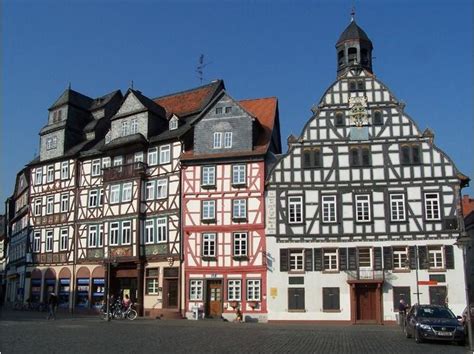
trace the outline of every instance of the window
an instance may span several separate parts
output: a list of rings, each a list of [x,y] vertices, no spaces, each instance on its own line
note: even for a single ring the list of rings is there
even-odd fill
[[[61,179],[64,180],[69,179],[69,162],[67,161],[63,161],[61,164]]]
[[[358,251],[359,269],[371,270],[373,269],[372,264],[372,252],[371,248],[359,248]]]
[[[238,164],[240,165],[233,165],[232,168],[232,184],[235,185],[245,185],[246,183],[246,166],[242,164]]]
[[[132,134],[136,134],[138,131],[138,120],[136,118],[131,120],[131,128],[130,133]]]
[[[302,208],[303,203],[303,199],[300,195],[296,197],[289,197],[288,200],[288,208],[289,212],[288,215],[289,219],[289,223],[302,223],[303,221]]]
[[[169,130],[176,130],[178,127],[178,119],[174,118],[172,118],[169,123]]]
[[[393,247],[393,266],[394,270],[403,270],[408,269],[408,255],[406,247]]]
[[[61,212],[67,212],[69,209],[69,195],[67,194],[61,194],[61,209],[60,207]]]
[[[34,208],[34,212],[35,216],[41,216],[42,212],[42,202],[41,198],[37,198],[36,200],[35,198]]]
[[[203,236],[203,243],[202,256],[205,257],[215,257],[216,255],[216,234],[212,233],[204,233]]]
[[[214,187],[215,185],[215,166],[203,166],[202,169],[202,181],[201,186],[206,187]]]
[[[33,245],[33,252],[37,253],[40,252],[41,248],[41,233],[40,231],[36,231],[34,232]]]
[[[129,122],[127,121],[123,121],[122,124],[122,129],[121,136],[126,136],[130,134],[129,129]]]
[[[148,150],[148,154],[147,161],[148,165],[153,166],[158,164],[158,152],[157,147],[153,147],[155,148],[151,148]]]
[[[49,150],[53,149],[53,143],[52,138],[47,138],[46,143],[46,149]]]
[[[66,251],[68,248],[68,241],[69,237],[68,233],[68,229],[61,229],[60,236],[60,251]]]
[[[128,182],[123,184],[122,198],[122,202],[128,202],[132,200],[132,182]]]
[[[228,114],[232,112],[232,107],[225,107],[225,113]]]
[[[304,251],[302,250],[290,250],[289,253],[289,270],[292,271],[303,271],[304,269]]]
[[[134,155],[134,162],[136,163],[143,162],[144,158],[143,152],[141,150],[140,152],[136,152]]]
[[[110,223],[110,228],[109,233],[110,231],[110,245],[118,245],[119,243],[119,223],[117,222],[112,222],[114,223]]]
[[[49,196],[48,198],[47,196],[46,213],[48,215],[53,214],[54,212],[54,198],[53,196]]]
[[[247,301],[260,301],[260,293],[261,287],[260,280],[253,280],[249,279],[248,281],[247,279]]]
[[[429,266],[430,269],[443,269],[445,268],[444,263],[443,250],[442,246],[434,246],[428,248],[428,252]]]
[[[149,295],[157,295],[159,292],[159,268],[148,268],[147,267],[145,276],[146,288],[146,294]]]
[[[47,230],[46,233],[46,246],[45,251],[48,252],[52,252],[53,250],[53,230]]]
[[[35,185],[41,185],[42,183],[42,168],[40,167],[35,169]]]
[[[446,305],[447,295],[447,287],[445,286],[430,286],[429,289],[430,304],[433,305],[437,305],[444,306]]]
[[[103,204],[103,189],[99,189],[98,205],[98,206],[102,206]]]
[[[222,133],[220,132],[215,132],[213,135],[213,147],[214,149],[218,149],[222,148]]]
[[[411,294],[410,287],[393,287],[393,310],[397,312],[399,311],[399,307],[400,301],[401,300],[403,299],[407,305],[411,304]]]
[[[110,188],[110,203],[113,204],[119,203],[120,199],[120,185],[118,184],[116,185],[111,185]]]
[[[322,196],[322,200],[323,222],[326,223],[333,223],[337,221],[336,208],[336,196]]]
[[[156,180],[156,198],[159,199],[167,198],[168,194],[167,189],[167,183],[168,183],[167,179]]]
[[[370,151],[369,147],[355,147],[350,149],[350,165],[354,167],[361,167],[370,166],[371,164]]]
[[[159,163],[161,164],[165,164],[170,163],[171,157],[171,150],[170,145],[162,145],[164,146],[160,146],[160,154]]]
[[[323,261],[324,271],[338,271],[338,253],[337,249],[324,249],[323,252]]]
[[[232,132],[225,132],[224,137],[224,148],[231,148],[232,146]]]
[[[122,224],[122,231],[121,244],[123,245],[127,245],[131,244],[131,222],[129,221],[123,221]]]
[[[167,240],[167,218],[165,217],[161,218],[156,219],[157,227],[157,237],[156,242],[166,242]]]
[[[288,310],[291,311],[300,311],[305,310],[305,289],[303,288],[288,288]]]
[[[417,144],[413,144],[415,145],[403,145],[401,148],[401,163],[404,165],[416,164],[420,164],[421,162],[421,154],[420,150],[421,150],[420,146]]]
[[[153,200],[155,197],[155,181],[147,181],[145,187],[145,199],[148,200]]]
[[[150,244],[154,243],[154,220],[146,220],[145,223],[145,241],[144,239],[145,244]]]
[[[383,119],[382,112],[378,110],[376,110],[373,115],[373,121],[372,119],[373,125],[382,125],[383,123]]]
[[[368,195],[357,195],[355,196],[356,204],[356,221],[359,222],[370,222],[371,220],[370,205],[370,196]]]
[[[305,148],[303,151],[303,162],[304,168],[315,168],[322,167],[321,151],[317,148]]]
[[[101,160],[99,159],[92,161],[92,170],[91,172],[92,176],[99,176],[101,173]]]
[[[55,166],[51,165],[47,167],[47,182],[49,183],[54,181],[54,167]]]
[[[243,220],[247,218],[246,204],[247,204],[245,199],[240,199],[236,200],[233,200],[233,219]]]
[[[213,200],[207,200],[202,202],[202,219],[205,220],[215,220],[215,201]]]
[[[114,157],[113,165],[116,166],[121,166],[123,163],[123,157],[121,156],[118,156]]]
[[[237,257],[243,257],[247,256],[247,240],[248,236],[247,233],[234,233],[233,236],[234,245],[233,249],[234,249],[233,255]]]
[[[199,301],[203,299],[203,281],[201,280],[190,280],[190,291],[189,296],[191,301]]]
[[[335,287],[325,287],[327,288],[323,288],[323,310],[339,310],[340,308],[340,289]]]
[[[227,291],[228,301],[240,301],[241,299],[241,280],[228,280],[228,286]]]
[[[405,221],[405,195],[403,194],[390,194],[390,207],[391,221]]]
[[[88,206],[90,208],[94,208],[98,206],[98,197],[99,191],[97,190],[91,190],[89,191]]]
[[[217,114],[222,114],[222,107],[216,107],[215,112]]]
[[[90,248],[94,248],[98,246],[98,226],[96,225],[89,225],[88,230],[88,247]]]
[[[335,126],[344,126],[345,124],[344,114],[341,112],[337,112],[335,115]]]
[[[110,167],[111,165],[111,161],[110,157],[104,157],[102,160],[102,168],[105,169]]]
[[[98,247],[102,247],[103,245],[103,226],[102,224],[98,226],[98,232],[97,243]]]
[[[440,211],[439,198],[439,194],[437,193],[425,193],[425,214],[426,220],[440,220]]]

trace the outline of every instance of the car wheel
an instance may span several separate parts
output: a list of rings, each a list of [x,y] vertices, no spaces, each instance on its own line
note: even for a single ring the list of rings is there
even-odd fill
[[[405,323],[404,329],[404,333],[406,338],[411,338],[411,334],[408,332],[408,328],[406,324]]]
[[[418,343],[422,343],[423,341],[423,340],[420,336],[419,332],[416,328],[414,332],[415,342]]]

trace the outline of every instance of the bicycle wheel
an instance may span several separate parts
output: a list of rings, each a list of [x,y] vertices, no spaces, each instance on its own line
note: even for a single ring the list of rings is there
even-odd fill
[[[118,319],[124,319],[124,314],[122,310],[118,309],[117,309],[113,311],[113,318]]]
[[[106,312],[105,309],[101,308],[99,312],[99,315],[101,319],[106,320],[107,320],[108,316],[107,310]]]
[[[137,312],[133,309],[129,309],[128,314],[127,312],[127,317],[129,320],[133,320],[136,319],[137,315]]]

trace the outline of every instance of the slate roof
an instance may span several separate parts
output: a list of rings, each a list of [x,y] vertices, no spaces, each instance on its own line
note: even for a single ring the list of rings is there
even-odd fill
[[[66,89],[60,97],[53,104],[48,110],[52,110],[55,108],[68,103],[87,110],[90,108],[93,102],[93,99],[78,92],[71,89]]]
[[[116,90],[112,92],[101,97],[94,99],[90,107],[89,106],[89,110],[93,111],[101,108],[105,106],[116,94],[120,94],[121,97],[121,92],[120,90]]]
[[[346,28],[342,33],[339,38],[336,45],[337,45],[342,42],[349,40],[353,40],[366,41],[371,43],[371,41],[363,29],[358,26],[355,21],[354,19]]]

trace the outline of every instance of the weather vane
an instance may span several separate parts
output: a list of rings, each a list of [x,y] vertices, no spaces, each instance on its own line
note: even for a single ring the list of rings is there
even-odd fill
[[[198,75],[198,80],[199,78],[201,85],[203,81],[203,74],[204,70],[203,70],[206,66],[210,64],[210,62],[208,63],[204,63],[204,54],[201,54],[199,58],[198,64],[196,68],[196,72]]]

